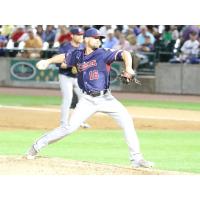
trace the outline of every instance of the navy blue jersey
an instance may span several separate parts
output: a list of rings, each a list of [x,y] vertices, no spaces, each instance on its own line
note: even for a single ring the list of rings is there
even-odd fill
[[[66,62],[68,67],[75,66],[77,67],[78,75],[78,83],[80,88],[85,92],[98,91],[104,90],[109,88],[110,84],[110,65],[113,61],[118,60],[122,60],[122,51],[120,50],[114,50],[110,49],[98,48],[90,54],[89,55],[85,55],[85,50],[83,49],[75,50],[70,52],[66,54],[65,55]]]
[[[66,68],[67,69],[62,69],[60,66],[60,64],[56,65],[59,67],[59,73],[67,76],[73,77],[77,77],[77,72],[76,68],[72,67],[74,66],[70,67]],[[78,47],[78,48],[71,45],[71,42],[68,42],[66,43],[59,48],[59,53],[68,53],[76,49],[82,48],[80,47],[82,46]]]

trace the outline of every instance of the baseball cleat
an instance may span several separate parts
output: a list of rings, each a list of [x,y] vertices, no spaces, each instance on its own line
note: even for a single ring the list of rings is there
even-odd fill
[[[92,127],[90,125],[86,123],[83,123],[80,125],[81,127],[86,129]]]
[[[29,160],[34,160],[35,158],[35,156],[30,155],[26,155],[26,159]]]
[[[132,161],[132,164],[133,168],[140,168],[138,167],[147,168],[152,168],[154,165],[154,163],[149,161],[147,161],[143,159],[142,159],[138,161]]]
[[[26,155],[26,159],[30,160],[34,160],[37,154],[38,153],[34,147],[35,146],[31,146],[31,147],[28,151]]]

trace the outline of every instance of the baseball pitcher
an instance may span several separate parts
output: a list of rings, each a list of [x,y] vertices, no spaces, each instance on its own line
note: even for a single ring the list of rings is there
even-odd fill
[[[97,112],[101,112],[107,114],[116,120],[116,121],[123,130],[126,141],[129,148],[131,162],[133,167],[144,167],[149,168],[153,166],[153,162],[145,161],[140,151],[140,147],[137,135],[133,124],[133,120],[124,106],[116,99],[112,95],[109,89],[110,83],[110,65],[114,60],[124,61],[125,65],[125,70],[123,74],[123,78],[128,83],[134,80],[135,74],[134,70],[132,68],[132,58],[130,53],[126,51],[99,48],[101,35],[98,30],[94,28],[89,28],[84,34],[85,49],[78,49],[66,54],[61,54],[46,60],[42,60],[37,63],[38,67],[45,68],[50,64],[55,63],[66,63],[67,67],[73,67],[75,66],[78,72],[78,84],[83,93],[83,94],[74,111],[70,118],[68,126],[61,126],[45,134],[33,144],[26,155],[27,159],[34,159],[38,152],[47,145],[55,142],[69,135],[79,128],[80,124],[82,123],[92,115]]]

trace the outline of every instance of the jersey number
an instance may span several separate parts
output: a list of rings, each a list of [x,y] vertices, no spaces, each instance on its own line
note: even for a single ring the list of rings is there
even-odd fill
[[[90,80],[97,80],[99,77],[99,75],[97,70],[94,70],[89,72],[89,76]]]

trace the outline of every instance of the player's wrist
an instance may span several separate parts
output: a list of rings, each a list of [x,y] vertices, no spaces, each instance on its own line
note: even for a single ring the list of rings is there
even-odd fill
[[[128,68],[128,70],[126,67],[126,72],[134,76],[136,74],[134,70],[132,68]]]

